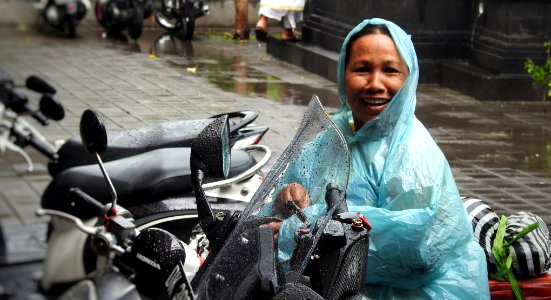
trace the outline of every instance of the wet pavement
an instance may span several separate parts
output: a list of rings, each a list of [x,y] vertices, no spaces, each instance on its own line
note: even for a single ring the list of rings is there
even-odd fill
[[[233,110],[256,110],[260,115],[256,123],[271,127],[262,142],[273,150],[272,164],[285,148],[297,128],[306,105],[313,94],[318,94],[328,111],[334,111],[338,104],[335,83],[267,55],[265,45],[254,41],[240,42],[231,40],[230,30],[200,29],[193,41],[183,42],[165,35],[161,29],[147,28],[137,43],[121,37],[103,37],[100,27],[79,27],[77,39],[71,40],[52,32],[27,28],[0,27],[0,68],[10,74],[16,82],[22,84],[29,75],[39,75],[54,85],[58,91],[56,96],[66,108],[66,119],[46,127],[33,124],[51,141],[77,136],[80,113],[92,105],[103,114],[108,130],[128,129],[165,121],[200,118]],[[509,214],[524,210],[535,212],[551,226],[551,113],[543,114],[540,102],[480,102],[455,91],[431,85],[421,85],[418,94],[417,116],[427,127],[449,159],[461,193],[483,199],[499,214]],[[45,218],[36,218],[34,213],[40,202],[40,195],[51,179],[46,170],[47,160],[33,149],[27,149],[35,163],[35,172],[28,173],[23,158],[10,151],[0,155],[0,220],[6,237],[7,253],[3,258],[3,263],[30,266],[25,262],[39,262],[44,253]],[[0,298],[18,290],[17,284],[0,284]],[[12,267],[0,267],[0,281],[5,280]],[[20,275],[34,278],[40,275],[24,269]],[[28,92],[30,100],[36,103],[37,95]]]

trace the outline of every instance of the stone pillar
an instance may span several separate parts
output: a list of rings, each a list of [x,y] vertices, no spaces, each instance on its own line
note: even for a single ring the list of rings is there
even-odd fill
[[[547,0],[484,0],[480,1],[482,8],[474,27],[474,34],[471,41],[469,63],[480,66],[497,73],[516,74],[525,73],[522,66],[525,59],[530,58],[539,60],[544,58],[543,45],[544,41],[551,40],[551,1]]]

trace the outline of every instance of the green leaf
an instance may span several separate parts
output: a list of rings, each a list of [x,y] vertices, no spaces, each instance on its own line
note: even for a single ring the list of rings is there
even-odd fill
[[[504,244],[504,247],[508,247],[513,243],[518,240],[522,238],[535,229],[539,226],[539,223],[535,222],[524,228],[515,236],[513,240],[509,241]]]
[[[551,86],[551,41],[545,41],[544,44],[545,51],[547,58],[545,62],[541,65],[537,65],[532,59],[528,59],[524,61],[523,66],[527,73],[531,76],[533,85],[542,87],[542,100],[545,101],[548,96],[551,96],[551,91],[545,87]]]
[[[515,237],[511,242],[505,242],[504,238],[505,236],[507,221],[507,217],[502,215],[499,222],[498,227],[492,248],[492,253],[496,262],[497,272],[489,274],[493,278],[502,281],[509,281],[510,284],[516,299],[520,300],[524,299],[522,292],[512,270],[512,264],[513,256],[509,249],[511,243],[523,237],[538,226],[537,222],[526,227],[518,234]]]
[[[523,294],[517,281],[511,269],[509,269],[508,276],[509,281],[514,294],[516,299],[518,300],[522,300],[524,299]]]
[[[499,258],[499,262],[501,265],[501,258],[505,257],[504,253],[503,244],[503,240],[504,238],[507,221],[507,217],[505,216],[501,216],[500,220],[492,248],[492,253],[496,259],[497,261]]]

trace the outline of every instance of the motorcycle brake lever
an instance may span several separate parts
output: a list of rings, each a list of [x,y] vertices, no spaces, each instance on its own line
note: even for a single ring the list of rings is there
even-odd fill
[[[78,218],[74,216],[64,212],[55,210],[38,208],[36,211],[36,215],[39,216],[43,216],[47,215],[50,216],[57,216],[73,222],[76,226],[78,229],[87,234],[91,235],[95,235],[98,231],[100,227],[91,227],[86,225]]]
[[[301,221],[308,227],[310,226],[310,222],[309,222],[308,218],[300,208],[295,202],[291,200],[287,200],[285,203],[285,209],[294,214],[296,214],[300,221]]]

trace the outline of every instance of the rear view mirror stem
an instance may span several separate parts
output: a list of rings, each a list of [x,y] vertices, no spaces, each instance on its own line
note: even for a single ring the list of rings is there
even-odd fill
[[[202,228],[208,228],[216,223],[216,220],[211,207],[206,197],[202,184],[205,174],[202,169],[198,168],[192,168],[192,183],[195,188],[196,197],[197,203],[197,209]]]

